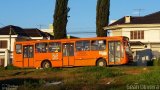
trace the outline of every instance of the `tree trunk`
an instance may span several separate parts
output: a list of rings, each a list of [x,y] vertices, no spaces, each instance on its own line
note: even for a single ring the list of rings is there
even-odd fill
[[[97,2],[97,6],[96,11],[97,9],[96,16],[96,31],[97,37],[103,37],[107,36],[107,31],[104,30],[103,27],[107,26],[109,22],[109,14],[110,4],[110,0],[98,0]]]
[[[54,15],[54,20],[53,24],[54,28],[53,33],[54,31],[54,38],[57,39],[61,39],[66,38],[66,34],[67,36],[66,32],[66,28],[68,20],[67,19],[69,10],[68,5],[68,0],[56,0],[55,10]]]

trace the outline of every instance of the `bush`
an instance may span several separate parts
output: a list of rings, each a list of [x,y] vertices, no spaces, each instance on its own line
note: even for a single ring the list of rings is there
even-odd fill
[[[19,69],[19,68],[12,65],[9,65],[5,67],[5,70],[14,70]]]
[[[153,66],[153,60],[149,60],[148,62],[147,60],[147,66]]]
[[[160,56],[158,59],[154,59],[153,61],[153,65],[156,66],[160,66]]]

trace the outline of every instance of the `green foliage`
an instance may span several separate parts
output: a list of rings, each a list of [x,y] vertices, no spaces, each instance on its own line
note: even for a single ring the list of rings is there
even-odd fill
[[[156,59],[153,60],[153,65],[156,66],[160,66],[160,58]]]
[[[68,0],[56,0],[55,10],[54,15],[54,23],[53,24],[54,28],[53,33],[54,31],[54,38],[57,39],[61,39],[66,38],[66,28],[68,20],[67,20],[69,9],[67,5],[68,5]]]
[[[4,68],[7,70],[15,70],[19,69],[19,68],[12,65],[8,65],[8,66]]]
[[[149,60],[148,62],[147,60],[147,66],[153,66],[153,62],[155,62],[153,60]]]
[[[103,27],[107,26],[109,22],[109,14],[110,4],[110,0],[99,0],[97,1],[96,14],[96,32],[98,37],[102,37],[107,36],[107,31],[104,30]]]

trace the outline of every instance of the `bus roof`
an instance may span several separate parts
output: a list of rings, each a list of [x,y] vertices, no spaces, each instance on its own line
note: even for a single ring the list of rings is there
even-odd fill
[[[121,40],[123,38],[127,38],[124,36],[110,36],[106,37],[98,37],[84,38],[78,38],[74,39],[76,38],[70,39],[62,39],[48,40],[34,40],[22,41],[18,41],[14,43],[30,43],[43,42],[52,42],[50,41],[57,42],[61,42],[59,41],[64,42],[72,41],[83,40],[91,40],[104,39],[120,39]]]

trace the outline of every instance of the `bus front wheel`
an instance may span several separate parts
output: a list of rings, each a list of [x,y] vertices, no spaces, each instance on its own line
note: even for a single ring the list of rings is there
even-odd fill
[[[47,68],[51,68],[51,63],[48,61],[43,61],[42,64],[42,68],[46,69]]]
[[[107,65],[105,59],[99,59],[96,63],[97,66],[104,67]]]

